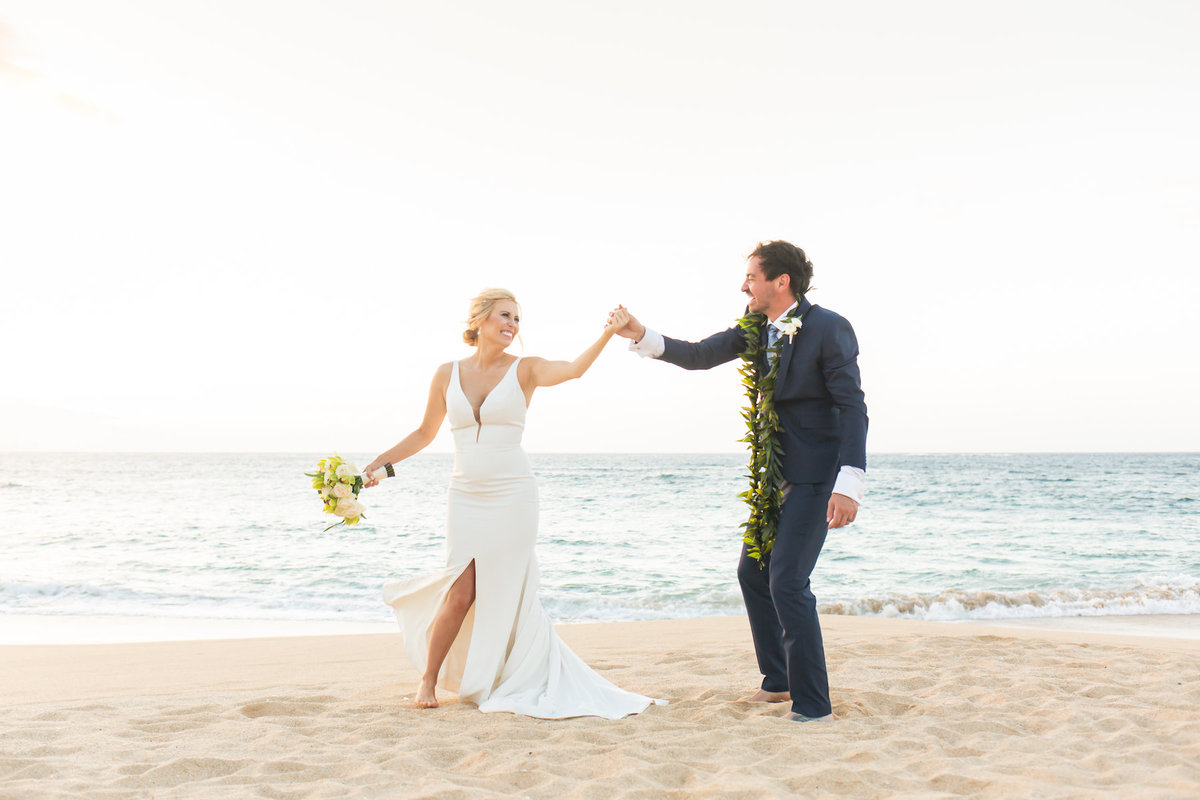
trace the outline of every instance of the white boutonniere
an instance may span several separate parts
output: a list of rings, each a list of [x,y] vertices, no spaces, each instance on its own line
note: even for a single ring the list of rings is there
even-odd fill
[[[794,336],[802,328],[802,319],[799,317],[785,317],[779,321],[779,330],[788,337],[788,343],[792,344]]]

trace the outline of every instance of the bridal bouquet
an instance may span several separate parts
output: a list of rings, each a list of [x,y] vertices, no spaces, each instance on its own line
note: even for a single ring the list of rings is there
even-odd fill
[[[328,527],[326,531],[339,525],[356,525],[365,515],[363,505],[357,501],[357,496],[363,486],[363,479],[355,466],[345,461],[335,453],[331,458],[319,460],[316,472],[304,474],[312,479],[312,486],[320,495],[324,504],[324,512],[342,517],[341,521]]]

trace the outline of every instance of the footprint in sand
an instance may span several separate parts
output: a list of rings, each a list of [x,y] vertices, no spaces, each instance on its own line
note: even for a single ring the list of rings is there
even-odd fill
[[[290,701],[268,700],[245,705],[240,708],[240,712],[245,716],[252,719],[274,716],[287,717],[307,716],[312,718],[324,710],[324,706],[316,703]]]

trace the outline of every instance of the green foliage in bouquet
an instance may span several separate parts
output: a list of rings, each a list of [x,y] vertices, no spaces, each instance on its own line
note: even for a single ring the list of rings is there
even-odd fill
[[[354,526],[365,516],[362,504],[358,502],[357,497],[363,486],[363,479],[356,467],[346,462],[335,453],[332,457],[319,460],[316,472],[304,474],[312,479],[312,486],[321,496],[324,506],[324,512],[342,517],[341,521],[327,527],[326,531],[343,524]]]

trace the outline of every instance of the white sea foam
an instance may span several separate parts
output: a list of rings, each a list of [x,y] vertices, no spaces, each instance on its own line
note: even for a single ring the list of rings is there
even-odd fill
[[[951,590],[935,594],[891,595],[822,604],[819,610],[827,614],[891,617],[939,621],[1008,619],[1050,617],[1159,614],[1200,614],[1200,581],[1190,576],[1180,575],[1169,578],[1148,579],[1127,587],[1111,589],[1106,588],[1038,590],[1008,592]]]

